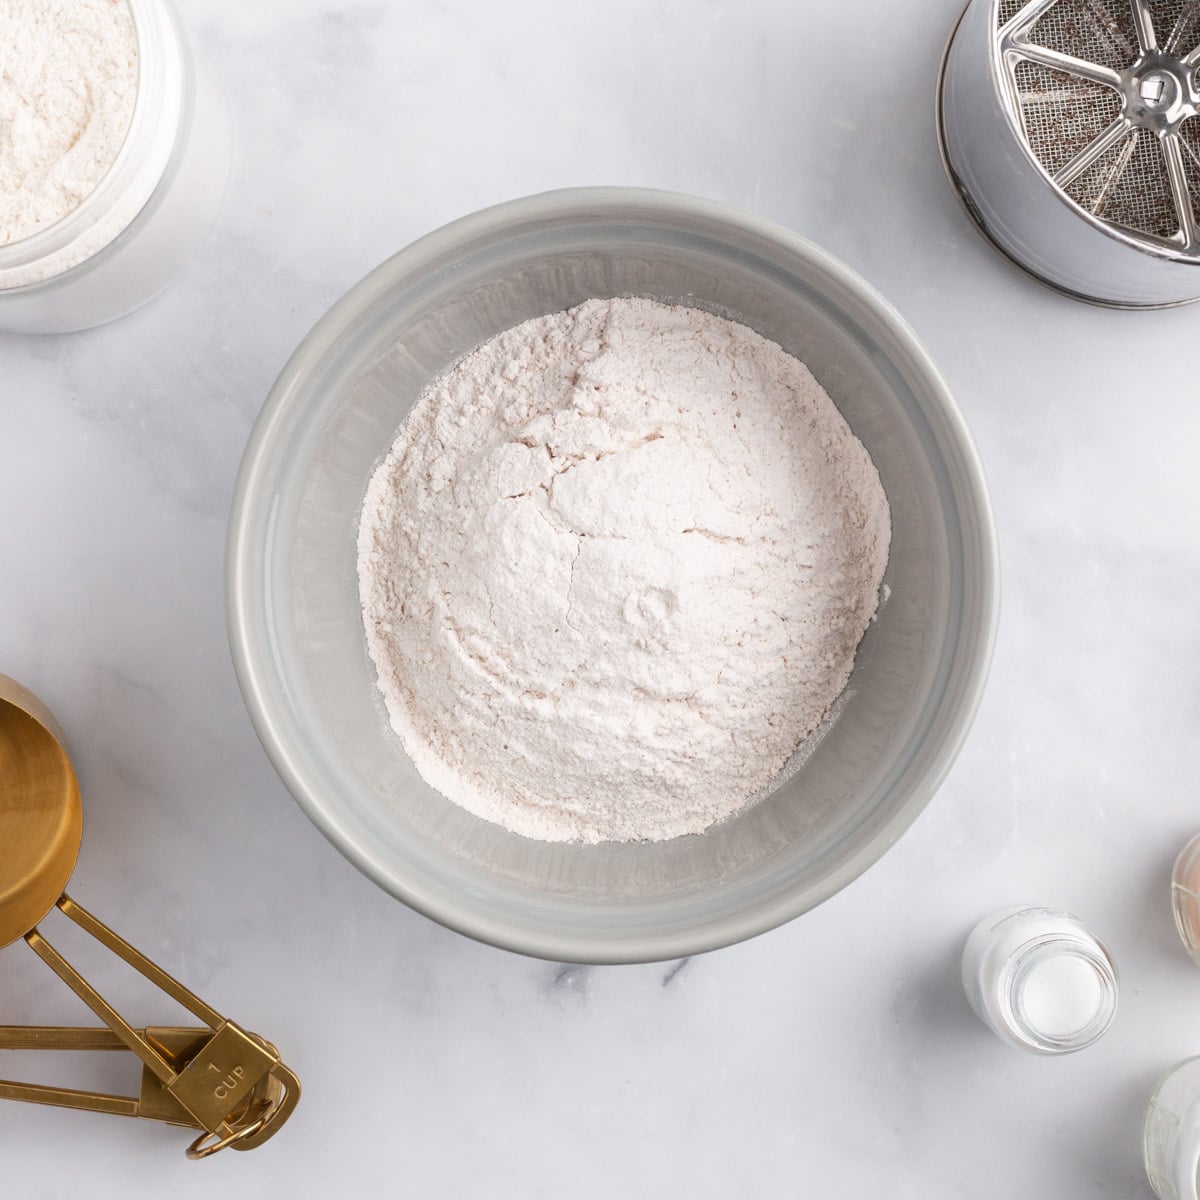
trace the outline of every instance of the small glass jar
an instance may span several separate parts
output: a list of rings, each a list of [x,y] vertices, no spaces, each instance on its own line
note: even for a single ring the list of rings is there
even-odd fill
[[[22,239],[0,247],[0,331],[34,333],[66,332],[96,326],[131,312],[164,289],[199,247],[215,220],[227,185],[232,145],[229,114],[223,98],[194,59],[186,31],[170,0],[127,0],[138,45],[138,88],[130,125],[116,160],[92,193],[61,220]]]
[[[963,987],[975,1012],[1002,1040],[1017,1047],[1044,1054],[1062,1054],[1077,1051],[1095,1042],[1106,1032],[1115,1017],[1118,995],[1117,971],[1105,947],[1071,914],[1050,908],[1014,907],[989,916],[974,929],[966,944],[962,964]]]
[[[1172,874],[1172,904],[1178,931],[1188,954],[1200,966],[1200,836],[1196,836],[1186,845],[1175,862]]]
[[[1200,1056],[1182,1062],[1161,1078],[1149,1103],[1143,1129],[1143,1150],[1145,1169],[1152,1188],[1160,1200],[1198,1200],[1200,1196]]]

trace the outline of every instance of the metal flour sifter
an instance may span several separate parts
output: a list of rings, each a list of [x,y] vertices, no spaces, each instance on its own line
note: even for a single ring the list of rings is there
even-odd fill
[[[143,1064],[140,1093],[136,1098],[0,1080],[0,1098],[151,1119],[200,1131],[187,1156],[201,1159],[228,1147],[244,1151],[262,1144],[282,1126],[299,1101],[300,1083],[270,1043],[227,1020],[64,894],[82,841],[81,792],[60,730],[44,704],[14,681],[0,675],[0,948],[21,939],[104,1021],[105,1029],[0,1026],[0,1049],[47,1050],[130,1050]],[[37,930],[38,923],[55,908],[198,1018],[202,1028],[132,1028]]]
[[[1084,300],[1116,307],[1164,307],[1200,299],[1200,0],[972,0],[963,12],[947,48],[939,79],[938,114],[939,136],[947,172],[979,229],[1008,257],[1046,283]]]

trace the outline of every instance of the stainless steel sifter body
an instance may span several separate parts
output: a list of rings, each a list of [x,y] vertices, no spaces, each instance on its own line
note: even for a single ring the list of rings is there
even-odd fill
[[[1163,307],[1200,299],[1200,0],[972,0],[963,12],[947,48],[939,78],[938,125],[944,161],[951,180],[980,230],[1006,255],[1044,282],[1084,300],[1117,307]]]

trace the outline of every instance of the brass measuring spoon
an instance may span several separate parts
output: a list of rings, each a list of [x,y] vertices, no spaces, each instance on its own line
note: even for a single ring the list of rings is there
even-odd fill
[[[127,1097],[0,1081],[0,1098],[152,1119],[202,1130],[187,1152],[190,1158],[203,1158],[228,1147],[248,1151],[269,1139],[289,1117],[300,1099],[300,1083],[270,1043],[227,1020],[65,894],[83,838],[80,788],[65,747],[65,739],[52,715],[34,695],[6,676],[0,675],[0,949],[22,938],[107,1026],[100,1030],[53,1027],[0,1027],[0,1049],[129,1050],[144,1064],[140,1096]],[[204,1029],[132,1028],[38,932],[38,923],[55,908],[203,1022]]]

